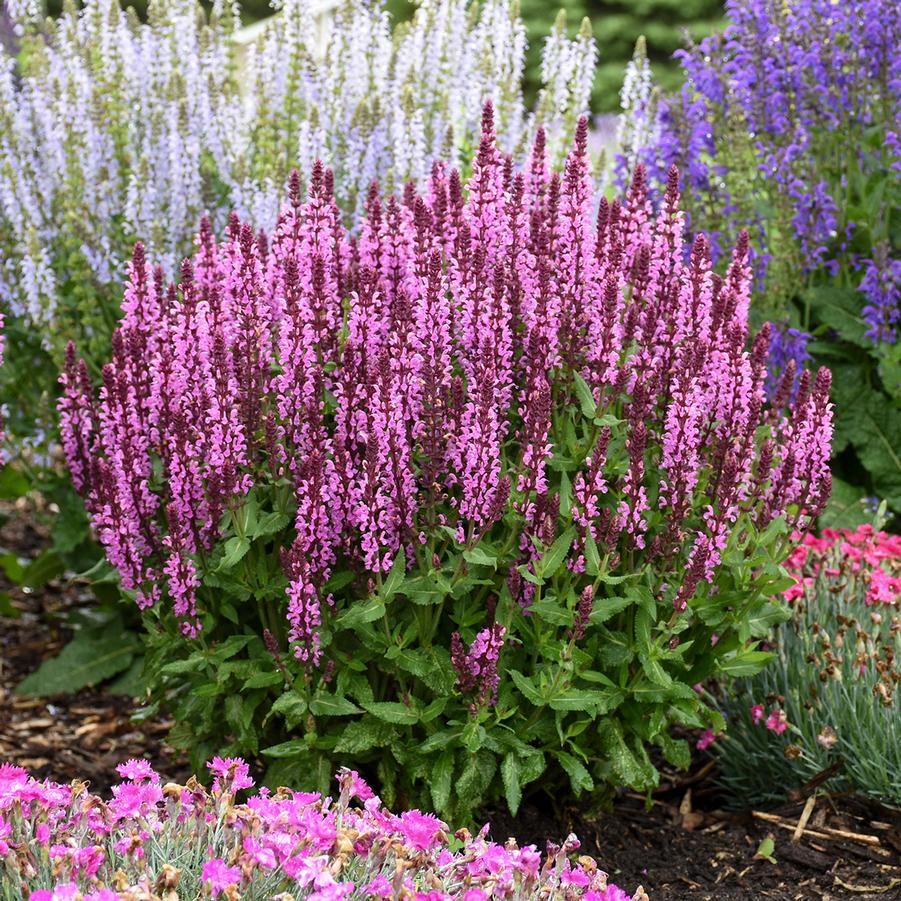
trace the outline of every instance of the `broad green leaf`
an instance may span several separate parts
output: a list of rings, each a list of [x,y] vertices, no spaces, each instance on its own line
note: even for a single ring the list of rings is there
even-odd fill
[[[281,695],[272,705],[269,712],[283,716],[287,729],[292,730],[300,724],[307,711],[307,705],[305,700],[293,691],[288,691]]]
[[[635,603],[633,598],[620,596],[610,598],[596,597],[594,601],[593,608],[589,618],[590,625],[601,625]]]
[[[285,681],[281,673],[273,671],[266,672],[264,671],[255,673],[245,680],[243,686],[243,690],[269,687],[281,684]]]
[[[266,757],[279,758],[285,758],[308,753],[310,749],[308,744],[303,740],[295,739],[262,749],[260,753]]]
[[[511,752],[505,755],[501,765],[501,774],[504,787],[505,798],[511,815],[516,816],[522,799],[521,776],[521,768],[517,755]]]
[[[385,604],[381,596],[373,596],[364,600],[351,602],[351,606],[337,619],[335,626],[339,629],[354,628],[374,621],[382,617],[385,613]]]
[[[624,739],[622,727],[618,720],[607,719],[601,724],[598,730],[601,748],[615,775],[622,784],[638,790],[644,790],[656,784],[655,771],[644,761],[637,758]]]
[[[111,637],[93,638],[77,634],[62,650],[59,655],[46,661],[34,672],[21,681],[13,691],[18,695],[35,695],[44,697],[59,694],[70,694],[84,687],[98,684],[127,669],[132,663],[139,646],[133,637],[125,635]]]
[[[317,716],[342,716],[362,713],[362,710],[346,698],[323,693],[318,695],[311,700],[310,705],[310,709],[313,714]]]
[[[574,688],[570,688],[549,702],[551,709],[559,711],[584,712],[594,715],[604,714],[615,708],[623,700],[623,693],[620,689],[602,691]]]
[[[586,767],[575,757],[563,751],[557,751],[554,755],[561,765],[563,769],[569,777],[573,791],[577,796],[583,791],[592,791],[594,788],[594,781]]]
[[[569,552],[576,533],[574,529],[570,528],[556,539],[551,547],[537,562],[535,566],[536,572],[541,579],[548,580],[552,578],[560,567]]]
[[[531,680],[518,671],[512,669],[508,671],[516,686],[526,699],[535,706],[545,706],[545,699]]]
[[[248,527],[247,534],[249,538],[254,538],[267,536],[281,531],[289,526],[292,522],[292,517],[287,514],[273,511],[265,514],[257,519],[252,529]]]
[[[737,653],[719,661],[718,668],[720,672],[737,677],[754,675],[762,670],[765,665],[775,656],[771,652],[748,650]]]
[[[45,550],[37,558],[26,567],[21,577],[21,584],[28,588],[40,588],[63,573],[65,569],[63,561],[54,550]]]
[[[381,589],[380,595],[385,604],[390,601],[397,592],[404,580],[406,573],[406,561],[404,549],[400,548],[397,553],[393,562],[387,578],[384,582]],[[364,620],[367,622],[372,620]]]
[[[336,753],[359,754],[373,748],[390,746],[397,736],[397,730],[390,724],[371,716],[367,715],[356,720],[349,722],[344,728],[334,749]]]
[[[402,725],[412,725],[420,722],[420,711],[399,702],[372,702],[365,705],[367,711],[385,722]]]
[[[479,565],[484,565],[494,567],[497,565],[497,557],[489,554],[481,547],[478,545],[471,549],[464,550],[463,557],[467,562]]]
[[[454,753],[452,749],[446,749],[439,757],[435,763],[432,772],[432,776],[429,783],[433,803],[436,811],[441,812],[445,810],[450,799],[454,766]]]
[[[530,615],[538,618],[552,625],[564,626],[568,626],[572,625],[573,619],[573,614],[568,608],[561,606],[559,602],[554,598],[545,597],[531,604],[529,608]]]
[[[582,414],[587,418],[592,420],[596,417],[597,407],[591,389],[582,376],[574,372],[573,376],[576,395],[579,401]]]
[[[12,619],[19,619],[21,616],[21,611],[11,604],[11,597],[9,593],[5,591],[0,591],[0,617],[4,617]]]
[[[214,571],[219,572],[227,571],[240,562],[250,549],[250,541],[245,537],[232,536],[225,543],[222,557]]]

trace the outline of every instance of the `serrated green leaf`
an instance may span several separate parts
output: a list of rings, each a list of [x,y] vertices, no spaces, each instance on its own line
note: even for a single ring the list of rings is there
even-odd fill
[[[399,702],[370,702],[364,706],[369,713],[386,722],[401,725],[414,725],[420,721],[420,711],[414,708]]]
[[[233,536],[225,542],[222,557],[215,568],[214,572],[221,572],[229,570],[242,560],[250,548],[250,541],[245,537]]]
[[[334,750],[338,753],[356,755],[377,747],[389,747],[396,738],[397,732],[392,725],[369,715],[365,715],[359,719],[349,722],[344,728]]]
[[[525,698],[535,706],[544,706],[545,700],[540,692],[534,684],[533,681],[519,672],[512,669],[508,671],[516,686]]]
[[[289,691],[282,694],[271,706],[270,712],[282,716],[288,729],[292,730],[301,723],[303,718],[307,711],[307,705],[305,700],[293,691]]]
[[[252,538],[262,537],[277,533],[288,527],[292,522],[292,517],[287,514],[271,511],[258,518],[252,528],[248,527],[247,532],[247,537]]]
[[[540,579],[549,580],[556,574],[570,550],[571,546],[576,534],[575,529],[570,528],[557,538],[551,547],[535,564],[535,570]]]
[[[21,584],[30,589],[40,588],[63,573],[65,569],[64,563],[57,553],[51,549],[43,552],[26,567],[21,577]]]
[[[567,608],[562,606],[553,598],[546,597],[532,603],[528,608],[530,615],[538,618],[552,625],[563,626],[570,626],[573,621],[573,613]]]
[[[243,690],[269,687],[281,684],[285,681],[281,673],[273,671],[268,672],[257,672],[247,678],[243,685]]]
[[[59,655],[46,661],[34,672],[21,681],[14,690],[14,694],[45,696],[74,693],[84,687],[96,685],[126,670],[132,663],[140,645],[133,637],[125,635],[97,638],[77,635],[62,650]]]
[[[592,791],[594,788],[594,781],[586,767],[575,757],[563,751],[557,751],[554,755],[561,765],[563,769],[569,777],[573,791],[577,796],[583,791]]]
[[[288,741],[262,749],[260,753],[265,756],[278,759],[282,758],[286,758],[309,753],[309,747],[305,741],[296,739]]]
[[[389,602],[397,592],[404,580],[406,573],[406,561],[404,549],[400,548],[397,553],[393,562],[387,578],[384,582],[380,592],[380,596],[384,603]]]
[[[497,565],[497,557],[489,554],[481,547],[477,545],[473,548],[464,550],[463,557],[467,562],[479,565],[484,565],[494,567]]]
[[[385,605],[381,596],[373,596],[364,600],[353,602],[349,608],[336,620],[336,627],[340,629],[353,628],[372,622],[382,617],[385,613]]]
[[[592,611],[589,617],[589,623],[592,625],[601,625],[624,610],[633,605],[634,601],[631,597],[620,597],[603,598],[599,597],[595,598]]]
[[[579,401],[582,414],[588,419],[592,420],[596,417],[597,407],[591,389],[582,376],[574,371],[573,376],[576,395]]]
[[[446,749],[438,758],[434,765],[429,785],[435,810],[440,814],[447,809],[451,794],[454,765],[454,753],[452,749]]]
[[[506,801],[511,814],[516,817],[522,798],[521,775],[520,763],[516,754],[512,752],[505,755],[501,765],[501,773]]]
[[[317,716],[342,716],[362,713],[363,711],[349,700],[343,697],[322,693],[314,697],[310,703],[310,711]]]

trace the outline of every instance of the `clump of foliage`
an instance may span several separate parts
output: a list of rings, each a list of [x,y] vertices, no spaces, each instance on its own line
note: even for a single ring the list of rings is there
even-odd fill
[[[774,319],[795,332],[787,355],[798,361],[806,354],[832,367],[837,412],[835,449],[838,498],[846,505],[866,494],[886,499],[892,511],[901,511],[901,462],[892,449],[901,445],[901,344],[897,341],[901,310],[901,65],[901,6],[888,0],[858,0],[837,4],[828,0],[730,0],[725,4],[731,26],[679,53],[686,81],[681,93],[664,97],[653,89],[647,60],[639,53],[631,66],[624,92],[621,174],[643,160],[662,195],[669,165],[678,164],[686,179],[685,202],[691,225],[709,236],[714,258],[728,263],[728,250],[741,228],[751,233],[758,287],[752,309],[752,320]],[[786,342],[780,341],[773,355],[785,358]]]
[[[144,611],[153,696],[176,714],[172,741],[198,755],[225,748],[277,760],[268,778],[319,785],[337,761],[350,760],[376,773],[385,798],[432,805],[441,815],[461,817],[502,793],[514,811],[530,786],[603,794],[610,785],[649,790],[658,780],[646,748],[657,744],[674,764],[688,765],[688,747],[670,735],[671,725],[718,726],[720,719],[691,687],[714,674],[755,672],[770,657],[755,645],[783,609],[768,599],[783,588],[788,529],[805,527],[829,497],[830,373],[804,374],[794,402],[788,377],[769,405],[764,395],[767,330],[749,335],[747,240],[739,241],[726,279],[714,275],[703,236],[686,255],[675,170],[660,215],[652,215],[640,169],[625,201],[594,203],[583,119],[562,175],[550,170],[541,131],[526,167],[518,172],[499,148],[489,103],[467,187],[456,171],[436,164],[425,192],[382,198],[373,186],[357,239],[343,229],[330,173],[317,163],[304,204],[297,179],[271,238],[233,218],[222,244],[204,224],[178,287],[166,284],[136,248],[112,354],[98,392],[72,348],[63,381],[62,432],[72,478],[125,591]]]
[[[549,843],[545,860],[534,846],[519,847],[512,839],[501,846],[487,839],[486,829],[473,836],[464,829],[453,836],[445,822],[415,809],[393,815],[355,771],[343,770],[337,776],[339,790],[335,798],[285,789],[245,796],[254,783],[244,760],[216,758],[206,765],[214,779],[209,793],[193,777],[184,785],[163,782],[146,760],[129,760],[116,768],[123,780],[106,800],[88,792],[86,783],[76,781],[70,786],[32,779],[24,769],[0,764],[0,898],[11,901],[170,901],[177,898],[201,898],[333,901],[401,897],[425,901],[485,901],[492,897],[519,899],[542,897],[589,901],[630,901],[588,855],[572,860],[580,842],[571,834],[560,847]],[[639,886],[631,901],[648,901],[647,895]]]
[[[808,535],[790,555],[789,568],[797,582],[784,593],[792,609],[791,619],[774,630],[770,640],[777,658],[761,674],[734,681],[727,694],[728,737],[720,746],[719,760],[723,783],[742,801],[780,801],[789,789],[800,786],[822,773],[835,770],[828,786],[896,804],[901,802],[901,622],[897,609],[901,598],[901,538],[864,525],[854,530],[825,530],[821,536]]]

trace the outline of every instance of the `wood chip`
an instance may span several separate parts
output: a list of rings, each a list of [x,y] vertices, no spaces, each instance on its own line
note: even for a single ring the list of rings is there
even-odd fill
[[[808,830],[807,834],[820,839],[843,839],[870,846],[880,846],[880,841],[877,836],[861,834],[822,826],[817,831]],[[776,815],[758,811],[751,811],[753,817],[792,831],[796,829],[796,824]]]
[[[806,802],[791,839],[792,843],[797,843],[801,837],[813,811],[816,801],[816,795],[811,795]]]

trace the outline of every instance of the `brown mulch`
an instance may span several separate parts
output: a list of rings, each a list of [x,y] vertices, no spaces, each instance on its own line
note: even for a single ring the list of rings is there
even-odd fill
[[[114,766],[132,757],[144,757],[171,780],[185,779],[191,774],[184,759],[163,741],[172,723],[161,717],[134,724],[130,719],[140,704],[125,696],[110,694],[98,688],[87,688],[70,695],[41,698],[14,695],[13,688],[44,660],[57,654],[71,636],[62,619],[67,611],[92,606],[94,598],[84,588],[65,579],[53,580],[36,592],[11,584],[0,569],[0,591],[9,592],[11,603],[21,614],[18,619],[0,618],[0,761],[26,768],[33,776],[66,783],[76,778],[89,782],[91,790],[103,794],[118,781]],[[24,560],[34,559],[50,541],[46,530],[22,502],[15,504],[3,503],[1,512],[7,519],[0,528],[0,547],[14,552]]]
[[[778,821],[722,811],[725,800],[714,786],[711,759],[701,755],[690,773],[665,773],[651,810],[645,808],[644,798],[626,793],[618,798],[612,811],[596,814],[573,807],[560,810],[538,799],[528,801],[515,819],[504,811],[489,812],[493,836],[500,841],[511,835],[542,850],[548,838],[559,841],[572,831],[582,840],[581,852],[594,856],[620,886],[630,892],[641,883],[654,901],[685,899],[735,901],[760,897],[777,901],[825,901],[841,899],[884,901],[901,899],[901,811],[852,798],[818,797],[799,842],[793,841],[793,830],[802,814],[805,798],[794,800],[778,810],[762,812]],[[66,611],[92,605],[90,594],[65,580],[54,581],[35,593],[9,584],[0,570],[0,591],[7,591],[21,618],[0,618],[0,759],[27,768],[33,775],[62,782],[85,779],[102,795],[117,781],[114,766],[131,757],[147,758],[165,778],[181,782],[191,774],[185,760],[164,742],[171,723],[161,716],[138,724],[129,721],[138,704],[126,697],[88,688],[73,695],[43,699],[14,696],[11,689],[43,660],[57,653],[69,637],[60,619]],[[0,528],[0,545],[30,560],[48,543],[46,531],[23,509],[0,504],[7,518]],[[769,836],[774,840],[773,861],[754,858],[761,842]],[[835,835],[840,830],[854,837]]]
[[[580,852],[592,855],[620,887],[631,892],[641,883],[653,901],[685,899],[735,901],[759,897],[784,901],[855,899],[860,901],[901,900],[901,812],[857,799],[818,797],[804,833],[796,844],[792,832],[802,813],[803,800],[764,814],[777,817],[791,830],[748,814],[725,813],[709,803],[717,794],[709,782],[711,769],[701,760],[699,768],[659,794],[651,811],[646,810],[643,797],[627,794],[617,799],[611,812],[591,815],[574,808],[556,812],[536,802],[526,804],[515,819],[500,811],[491,816],[492,834],[497,839],[510,835],[543,849],[548,836],[558,841],[573,831],[582,842]],[[769,836],[774,840],[773,861],[754,858],[761,842]],[[841,830],[858,836],[854,840],[828,835],[825,830]],[[697,807],[692,799],[692,791],[698,795]]]

